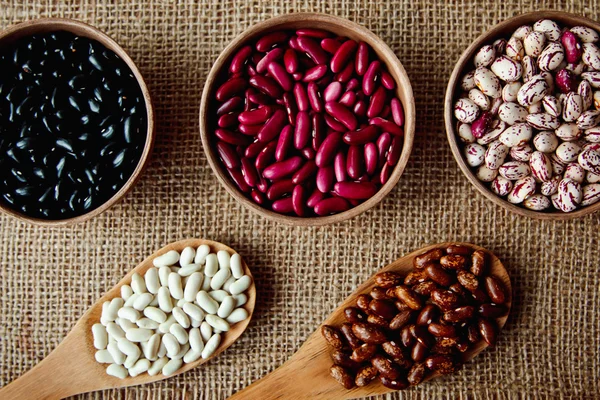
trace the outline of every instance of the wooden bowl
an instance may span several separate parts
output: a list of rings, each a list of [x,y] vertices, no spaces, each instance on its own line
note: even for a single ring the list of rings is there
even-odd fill
[[[415,111],[414,98],[410,82],[405,70],[393,51],[376,35],[364,27],[342,18],[320,13],[294,13],[273,18],[259,23],[246,30],[231,42],[217,58],[207,78],[202,96],[199,117],[201,139],[209,163],[217,178],[229,193],[239,202],[252,211],[268,219],[295,226],[319,226],[347,220],[369,209],[381,201],[397,183],[405,168],[412,150],[415,131]],[[215,104],[214,93],[220,84],[231,59],[238,49],[248,42],[269,32],[280,30],[293,30],[300,28],[318,28],[367,43],[374,51],[396,81],[397,85],[396,93],[404,108],[405,118],[403,150],[400,158],[389,179],[374,196],[357,206],[338,214],[319,217],[297,217],[280,214],[260,206],[244,195],[231,180],[214,147]]]
[[[526,24],[531,25],[541,19],[552,19],[564,26],[572,26],[583,25],[594,29],[600,33],[600,24],[594,21],[578,15],[564,12],[552,11],[542,11],[523,14],[513,17],[500,23],[481,35],[463,52],[454,69],[447,87],[445,99],[445,122],[447,135],[454,157],[463,173],[478,191],[493,202],[517,214],[528,217],[546,220],[564,220],[576,218],[592,213],[600,209],[600,202],[568,213],[555,211],[553,212],[533,211],[508,202],[491,191],[483,182],[479,181],[472,170],[465,162],[462,151],[462,145],[457,138],[456,129],[457,121],[453,113],[453,108],[456,90],[460,85],[460,80],[468,68],[472,68],[472,58],[479,48],[486,44],[490,44],[496,39],[504,37],[508,39],[516,28]]]
[[[38,225],[51,226],[60,226],[69,225],[86,221],[103,212],[120,200],[133,186],[140,177],[141,173],[148,163],[155,139],[154,122],[154,113],[149,91],[140,72],[133,61],[121,46],[107,35],[99,30],[87,24],[70,19],[50,18],[42,18],[13,25],[0,33],[0,47],[11,43],[23,37],[41,33],[57,31],[66,31],[76,35],[96,40],[115,53],[124,61],[131,70],[135,77],[143,95],[146,108],[147,129],[145,145],[137,166],[129,178],[117,193],[101,205],[87,213],[66,219],[54,220],[31,217],[7,207],[4,203],[0,201],[0,210],[20,220]]]

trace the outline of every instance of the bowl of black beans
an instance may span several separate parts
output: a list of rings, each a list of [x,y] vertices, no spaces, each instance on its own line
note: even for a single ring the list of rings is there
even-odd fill
[[[80,22],[64,19],[40,19],[15,25],[0,33],[0,210],[22,220],[41,225],[62,225],[85,221],[103,212],[119,200],[134,185],[148,161],[154,143],[154,123],[153,110],[148,90],[142,76],[132,60],[115,41],[95,28]]]

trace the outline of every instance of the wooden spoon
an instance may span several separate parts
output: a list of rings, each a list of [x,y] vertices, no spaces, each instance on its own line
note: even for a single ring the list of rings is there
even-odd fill
[[[273,372],[232,396],[230,400],[236,399],[253,400],[296,399],[325,399],[329,400],[346,399],[371,396],[394,391],[375,381],[364,387],[348,390],[342,387],[330,374],[329,370],[333,363],[330,356],[332,349],[321,335],[321,325],[341,326],[345,319],[343,311],[346,307],[355,306],[358,295],[369,292],[375,285],[373,275],[343,302],[316,330],[296,353],[283,365]],[[413,252],[393,262],[378,272],[391,271],[407,274],[413,270],[413,258],[433,248],[440,247],[444,248],[450,244],[461,244],[466,245],[476,250],[484,250],[488,255],[487,263],[490,268],[490,274],[498,278],[504,283],[508,297],[506,304],[510,313],[512,299],[510,279],[506,270],[498,258],[490,252],[478,246],[466,243],[453,243],[431,245]],[[488,345],[482,340],[464,354],[465,360],[471,360]],[[496,319],[498,326],[502,328],[508,316]]]
[[[148,383],[168,378],[160,373],[154,376],[143,373],[135,377],[129,377],[122,379],[107,375],[106,370],[107,364],[101,364],[96,361],[91,330],[92,325],[99,322],[104,302],[120,295],[120,286],[131,283],[131,277],[135,271],[142,275],[151,267],[154,258],[171,250],[181,251],[188,246],[196,248],[203,244],[210,246],[212,253],[224,249],[232,255],[235,251],[222,243],[201,239],[190,239],[172,243],[162,248],[147,258],[131,271],[115,286],[102,297],[85,313],[58,347],[26,374],[0,390],[0,399],[58,399],[77,394],[98,390],[130,386]],[[256,298],[256,290],[254,282],[247,291],[248,301],[244,306],[250,317],[232,326],[230,331],[222,333],[222,343],[210,358],[183,365],[174,375],[185,372],[202,364],[215,357],[234,343],[247,327],[252,316]],[[243,262],[245,274],[252,276],[248,266]]]

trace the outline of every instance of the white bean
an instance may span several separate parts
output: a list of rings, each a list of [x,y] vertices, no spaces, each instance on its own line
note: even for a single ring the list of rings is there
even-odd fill
[[[241,294],[235,295],[233,295],[234,299],[236,299],[236,303],[235,308],[240,307],[246,303],[248,299],[246,295],[247,294],[242,293]]]
[[[181,277],[178,273],[171,272],[168,277],[168,287],[172,297],[178,300],[182,298],[183,298],[183,291]]]
[[[172,359],[166,363],[162,369],[162,373],[166,376],[171,375],[177,371],[182,365],[184,360],[180,359]]]
[[[178,303],[177,301],[176,307],[183,308],[183,305],[187,303],[187,301],[183,298],[179,300],[178,299]]]
[[[230,260],[231,256],[228,252],[224,250],[221,250],[217,252],[217,257],[220,269],[226,268],[230,268]]]
[[[179,343],[173,334],[169,333],[165,333],[162,337],[162,342],[165,346],[167,353],[168,357],[172,358],[179,353],[180,349],[180,345]]]
[[[160,324],[158,329],[160,333],[164,333],[162,334],[169,332],[170,326],[175,323],[177,322],[172,314],[170,314],[165,322],[164,322]]]
[[[242,308],[236,308],[226,319],[227,322],[232,325],[238,322],[240,322],[246,319],[249,315],[246,309]]]
[[[201,352],[199,352],[195,351],[191,349],[184,355],[183,360],[186,363],[191,363],[198,360],[201,356]]]
[[[102,310],[101,314],[100,321],[103,325],[107,325],[110,322],[107,317],[108,313],[108,308],[110,303],[109,301],[105,301],[102,305]]]
[[[112,322],[107,325],[106,329],[109,336],[117,340],[121,339],[125,337],[125,333],[123,329],[118,325],[114,322]]]
[[[209,296],[218,302],[221,303],[225,297],[226,297],[230,294],[227,291],[223,290],[215,290],[217,291],[212,291],[208,292]]]
[[[120,365],[116,364],[112,364],[107,367],[106,372],[108,375],[116,377],[120,379],[124,379],[128,376],[128,372],[127,369]]]
[[[113,321],[117,318],[119,309],[123,307],[125,302],[122,298],[113,298],[110,302],[107,309],[107,314],[106,319],[109,321]]]
[[[243,292],[249,288],[252,282],[251,278],[248,275],[244,275],[230,286],[229,288],[229,292],[233,295],[235,295],[239,294]]]
[[[182,359],[189,350],[190,348],[190,346],[188,342],[180,347],[180,351],[174,356],[170,358],[174,359]]]
[[[173,307],[173,305],[171,299],[171,295],[169,289],[164,286],[159,289],[157,296],[158,300],[158,304],[161,310],[165,312],[171,312]]]
[[[233,276],[237,279],[241,278],[244,274],[244,272],[241,257],[238,253],[236,253],[231,256],[230,261],[230,265],[231,271]]]
[[[154,362],[153,362],[152,366],[148,369],[148,373],[150,376],[154,376],[158,374],[168,362],[168,358],[163,356]]]
[[[204,264],[205,262],[206,257],[209,255],[210,251],[210,247],[207,245],[202,245],[198,247],[194,260],[194,263],[200,264]]]
[[[148,359],[153,360],[151,359],[156,359],[160,347],[161,341],[161,335],[157,333],[156,333],[152,335],[152,336],[148,341],[144,352],[144,356]]]
[[[195,299],[202,285],[204,276],[199,272],[195,272],[189,277],[184,290],[184,299],[189,302],[193,302]]]
[[[205,275],[201,289],[202,290],[206,291],[210,291],[210,285],[212,278],[206,275]]]
[[[189,333],[189,342],[192,349],[198,352],[202,351],[204,347],[204,343],[199,328],[192,328]]]
[[[124,367],[128,369],[132,368],[139,359],[141,355],[141,350],[138,349],[138,351],[136,354],[128,355],[123,365],[124,365]]]
[[[153,294],[156,294],[161,286],[157,268],[151,268],[144,274],[145,282],[148,291]]]
[[[226,297],[225,297],[218,309],[217,314],[220,318],[227,318],[231,313],[235,307],[236,301],[233,297],[229,296],[228,296]]]
[[[124,302],[123,307],[132,307],[134,303],[140,295],[135,293],[132,295]]]
[[[136,328],[138,326],[133,322],[129,321],[128,319],[122,318],[118,318],[115,321],[125,332],[130,329]]]
[[[143,317],[145,318],[140,318],[137,322],[136,320],[136,325],[140,328],[147,329],[151,329],[155,330],[158,329],[159,324],[160,323],[149,318]]]
[[[127,339],[122,339],[117,342],[118,349],[123,353],[128,356],[134,355],[139,353],[140,351],[139,347],[138,346]]]
[[[155,296],[153,296],[153,300],[149,303],[149,306],[156,307],[158,306],[158,298],[155,294]]]
[[[180,345],[183,345],[189,341],[189,339],[187,331],[180,325],[176,323],[176,324],[171,325],[170,329],[170,333],[176,338]]]
[[[206,264],[204,270],[204,274],[209,277],[213,277],[217,272],[219,269],[219,265],[217,257],[217,255],[213,253],[206,255]]]
[[[161,337],[161,341],[157,355],[160,358],[165,357],[167,353],[166,347],[165,346],[163,342]]]
[[[214,334],[207,342],[203,350],[201,355],[203,359],[206,359],[210,357],[215,351],[219,345],[221,340],[220,334]]]
[[[147,290],[144,278],[142,278],[137,272],[132,275],[132,277],[131,286],[134,293],[138,294],[142,294],[147,292]]]
[[[143,311],[152,301],[153,299],[153,295],[149,293],[144,293],[140,295],[139,295],[133,304],[133,308],[139,311]]]
[[[190,317],[191,325],[192,328],[196,328],[200,327],[200,326],[202,322],[201,320],[198,320],[192,317]]]
[[[142,359],[137,361],[133,367],[129,369],[129,372],[130,376],[134,377],[148,370],[150,366],[150,361],[146,359]]]
[[[92,330],[94,346],[96,349],[101,350],[106,349],[108,342],[108,336],[107,332],[106,327],[99,323],[97,323],[92,326]]]
[[[113,357],[112,356],[108,350],[104,349],[105,350],[99,350],[95,352],[95,358],[97,362],[105,364],[110,364],[114,363]]]
[[[124,319],[128,320],[133,323],[134,323],[140,318],[140,314],[139,311],[131,307],[124,307],[119,309],[118,313],[118,317]]]
[[[216,314],[218,310],[219,304],[215,300],[210,297],[206,291],[199,291],[196,300],[199,306],[209,314]]]
[[[213,328],[224,332],[229,330],[230,326],[228,322],[221,318],[216,315],[211,314],[206,316],[206,322],[208,322]]]
[[[172,314],[177,322],[182,326],[187,329],[190,325],[190,321],[188,315],[179,307],[174,307],[172,311]]]
[[[182,309],[191,319],[201,322],[204,318],[205,317],[204,313],[201,308],[196,305],[192,303],[185,303]]]
[[[112,342],[114,343],[109,343],[108,347],[107,345],[107,350],[110,354],[114,362],[115,363],[121,365],[125,362],[126,358],[126,356],[118,347],[118,343],[116,342]]]
[[[236,282],[236,278],[232,276],[230,276],[224,284],[223,283],[222,289],[228,292],[231,285],[232,284],[235,282]]]
[[[124,284],[126,285],[121,286],[120,293],[121,293],[121,297],[122,299],[127,300],[133,293],[133,291],[130,285]]]
[[[167,319],[166,313],[162,311],[162,310],[155,307],[146,307],[143,312],[146,317],[160,324],[164,323]]]
[[[185,247],[181,253],[179,260],[180,265],[183,267],[192,263],[194,260],[196,253],[195,249],[191,247]]]
[[[209,340],[213,333],[212,327],[205,321],[201,323],[200,330],[202,340],[205,342]]]
[[[176,272],[181,276],[186,277],[191,275],[201,270],[203,267],[199,264],[190,264],[180,269]]]
[[[170,268],[165,266],[161,267],[160,267],[158,271],[160,284],[164,287],[168,286],[168,277],[171,272],[172,272]]]
[[[179,261],[180,257],[179,253],[175,250],[171,250],[166,253],[162,255],[157,257],[153,260],[153,264],[155,267],[170,266],[174,265],[175,264]]]
[[[229,267],[225,267],[227,268],[222,268],[213,276],[210,284],[211,288],[211,289],[216,290],[221,289],[224,283],[228,280],[231,275],[231,271]]]

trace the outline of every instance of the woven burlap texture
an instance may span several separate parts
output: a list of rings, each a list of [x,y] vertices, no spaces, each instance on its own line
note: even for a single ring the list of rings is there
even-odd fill
[[[208,238],[228,244],[244,256],[255,275],[259,298],[253,320],[244,335],[220,357],[193,371],[154,384],[78,396],[96,399],[223,399],[270,372],[287,360],[322,320],[363,280],[401,255],[430,243],[454,240],[469,241],[491,249],[505,262],[513,281],[514,307],[497,346],[485,352],[458,373],[382,399],[488,398],[597,398],[600,391],[600,276],[598,266],[598,214],[566,222],[539,221],[513,215],[480,196],[461,173],[449,150],[443,123],[443,99],[448,77],[460,53],[483,31],[513,15],[537,9],[562,9],[600,20],[599,0],[522,2],[509,0],[498,2],[414,0],[258,1],[205,0],[108,2],[86,0],[81,2],[13,1],[0,3],[0,29],[16,22],[41,17],[66,17],[85,21],[108,33],[126,49],[139,67],[150,88],[157,114],[157,142],[150,164],[139,183],[119,204],[85,224],[55,229],[31,226],[0,215],[0,385],[5,385],[37,364],[57,346],[84,311],[144,257],[170,242],[191,237]],[[366,213],[345,223],[319,228],[293,228],[270,222],[244,209],[219,185],[205,158],[199,137],[197,117],[203,83],[215,58],[232,39],[251,25],[277,15],[299,11],[323,12],[350,19],[369,28],[390,46],[407,69],[415,94],[418,120],[415,147],[404,175],[384,201]]]

